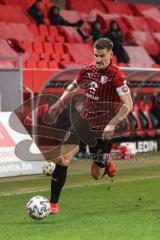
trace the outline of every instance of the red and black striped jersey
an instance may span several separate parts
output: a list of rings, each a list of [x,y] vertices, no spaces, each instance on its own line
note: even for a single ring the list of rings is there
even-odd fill
[[[124,74],[117,65],[111,63],[106,69],[100,70],[97,69],[95,63],[85,64],[82,68],[76,81],[79,86],[86,89],[86,97],[83,108],[81,112],[81,116],[86,119],[87,119],[91,127],[103,129],[106,125],[108,121],[112,119],[119,108],[121,102],[119,96],[128,92],[129,92],[125,75]],[[104,124],[102,119],[104,115]],[[107,115],[109,117],[106,117],[106,113]]]

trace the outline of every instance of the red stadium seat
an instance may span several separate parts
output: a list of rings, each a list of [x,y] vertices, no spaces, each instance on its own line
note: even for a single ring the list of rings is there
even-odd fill
[[[70,10],[76,10],[80,12],[87,13],[91,13],[89,12],[93,9],[96,9],[102,12],[105,12],[105,10],[103,6],[99,0],[86,1],[84,2],[80,0],[67,0],[66,4],[66,8]]]
[[[50,60],[53,61],[51,60],[59,62],[61,58],[61,55],[63,54],[58,54],[54,52],[55,53],[51,53],[50,56]]]
[[[4,4],[8,5],[19,6],[24,4],[24,1],[20,0],[3,0]],[[25,2],[27,5],[27,6],[31,5],[34,1],[35,0],[25,0]]]
[[[35,42],[37,42],[41,44],[43,44],[44,40],[45,42],[44,36],[39,35],[35,38]]]
[[[64,37],[59,35],[55,37],[55,42],[63,44],[65,41]]]
[[[159,42],[160,45],[160,32],[158,33],[153,33],[154,37],[155,38],[157,42]]]
[[[48,27],[49,35],[53,37],[53,39],[57,36],[59,35],[58,30],[59,29],[55,26],[50,26]]]
[[[53,37],[53,36],[48,35],[48,36],[45,37],[45,41],[48,42],[53,42],[51,43],[55,42],[63,44],[65,41],[64,37],[59,35]]]
[[[158,8],[159,7],[157,7],[153,5],[146,4],[136,3],[137,4],[132,4],[130,5],[133,10],[135,14],[136,15],[150,17],[156,18],[160,18],[160,12]]]
[[[100,1],[102,2],[104,6],[106,11],[111,14],[115,14],[113,13],[119,14],[121,15],[122,13],[128,15],[134,15],[131,8],[130,9],[130,5],[128,3],[120,2],[114,2],[103,0]]]
[[[68,53],[63,53],[65,54],[61,55],[60,61],[62,61],[66,63],[69,63],[70,61],[70,57]]]
[[[55,54],[59,56],[62,56],[64,53],[63,45],[60,43],[54,43],[53,45]]]
[[[81,19],[82,19],[82,14],[79,12],[75,10],[61,10],[61,12],[60,12],[62,17],[72,23],[73,22],[75,22]]]
[[[50,59],[50,55],[52,55],[48,52],[44,53],[40,53],[39,56],[39,60],[44,60],[49,61]]]
[[[39,35],[39,31],[37,25],[35,24],[29,24],[28,26],[30,30],[34,36],[38,36]]]
[[[0,22],[0,37],[6,39],[15,37],[15,34],[14,33],[8,24],[4,23],[5,22]]]
[[[33,53],[33,51],[30,55],[30,59],[27,60],[30,60],[39,61],[39,53]]]
[[[1,38],[0,43],[0,56],[3,57],[17,57],[18,55],[8,44],[6,40],[2,40]]]
[[[48,66],[50,69],[57,69],[58,67],[58,62],[55,60],[51,60],[53,61],[49,61]]]
[[[67,67],[67,65],[70,65],[71,60],[69,54],[63,54],[60,58],[59,63],[60,67]]]
[[[53,48],[53,44],[49,42],[44,42],[43,45],[45,54],[46,53],[51,53],[49,54],[53,53],[54,49]]]
[[[91,22],[91,23],[97,20],[101,22],[102,26],[102,27],[104,30],[105,31],[109,29],[110,22],[113,20],[117,21],[117,22],[125,35],[126,32],[128,32],[129,28],[128,24],[126,22],[121,16],[122,15],[114,14],[107,14],[101,13],[97,11],[93,10],[90,14],[88,18],[87,17],[87,21]]]
[[[29,24],[30,22],[29,18],[27,18],[27,17],[23,12],[20,6],[11,6],[7,5],[9,6],[0,5],[0,21],[8,22],[21,23]]]
[[[31,60],[27,60],[25,63],[26,68],[37,68],[37,64],[35,60],[29,59]]]
[[[71,10],[61,10],[61,14],[64,18],[65,19],[72,23],[77,21],[81,19],[85,21],[84,22],[82,26],[81,27],[82,30],[88,33],[90,29],[90,25],[88,24],[87,19],[88,15],[83,13],[77,12],[79,11]]]
[[[125,50],[126,50],[128,54],[130,59],[130,64],[129,62],[128,66],[135,67],[153,67],[151,66],[155,63],[152,59],[148,54],[146,50],[142,47],[136,46],[125,46]]]
[[[151,30],[150,29],[148,25],[148,22],[144,19],[146,18],[141,17],[129,16],[123,16],[123,18],[126,23],[129,27],[130,30],[138,31],[142,31],[146,32]]]
[[[46,36],[50,33],[48,33],[48,29],[46,25],[40,25],[38,26],[39,30],[39,34],[42,35]]]
[[[74,61],[78,64],[82,64],[86,63],[90,61],[93,61],[93,50],[91,46],[87,44],[72,44],[66,43],[65,46],[70,55],[73,60]]]
[[[34,41],[34,39],[35,39],[33,34],[30,31],[27,25],[22,23],[9,23],[8,26],[9,26],[11,30],[14,34],[13,38],[15,38],[16,35],[16,39],[20,41],[24,40],[27,41]]]
[[[153,18],[147,17],[146,20],[147,21],[149,26],[150,26],[150,30],[156,32],[160,32],[160,18]]]
[[[26,12],[27,12],[27,9],[36,1],[34,0],[24,0],[26,1],[19,0],[21,1],[19,5],[21,5],[22,10]],[[9,0],[11,1],[13,0]]]
[[[151,32],[146,32],[134,31],[130,31],[127,35],[127,42],[133,45],[136,45],[144,47],[150,55],[157,56],[159,53],[159,46]]]
[[[66,26],[59,26],[58,28],[60,32],[65,38],[67,42],[72,43],[83,43],[82,37],[80,35],[75,28]]]
[[[33,42],[26,41],[22,41],[21,44],[24,49],[28,52],[33,52],[32,43]]]
[[[46,60],[39,60],[37,64],[38,68],[44,69],[42,68],[48,68],[48,65]]]
[[[37,41],[36,41],[34,42],[33,43],[33,52],[36,53],[43,53],[44,52],[43,47],[41,42]]]

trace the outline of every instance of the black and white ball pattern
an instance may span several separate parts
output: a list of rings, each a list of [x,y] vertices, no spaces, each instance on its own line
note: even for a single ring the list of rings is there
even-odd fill
[[[36,220],[41,220],[45,218],[49,215],[50,211],[50,203],[47,198],[46,198],[42,196],[35,196],[33,197],[27,202],[26,206],[26,210],[30,217]]]
[[[47,176],[51,176],[55,168],[55,163],[51,162],[47,162],[47,160],[43,165],[42,169],[44,174]]]

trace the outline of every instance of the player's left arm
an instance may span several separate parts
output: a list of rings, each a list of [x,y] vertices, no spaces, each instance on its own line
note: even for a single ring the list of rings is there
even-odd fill
[[[114,118],[110,120],[110,121],[104,129],[102,136],[102,139],[110,139],[113,137],[115,128],[117,124],[121,121],[125,119],[128,114],[132,109],[133,107],[133,103],[131,95],[130,90],[127,84],[126,78],[122,71],[119,69],[113,83],[115,87],[121,101],[121,105],[122,104],[118,112],[114,117]]]
[[[110,121],[110,124],[115,125],[115,126],[121,121],[125,119],[129,113],[133,108],[133,103],[132,98],[130,92],[127,93],[122,95],[119,95],[122,105],[119,110],[119,111],[115,117]]]
[[[114,118],[110,120],[110,121],[105,128],[103,132],[102,137],[104,140],[107,139],[111,139],[113,136],[116,125],[121,121],[125,119],[128,114],[132,109],[133,107],[133,103],[130,92],[126,93],[122,95],[119,95],[122,105],[119,110],[117,114]]]

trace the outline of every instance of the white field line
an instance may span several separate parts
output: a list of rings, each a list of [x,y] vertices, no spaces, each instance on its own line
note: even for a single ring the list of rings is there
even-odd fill
[[[128,178],[120,179],[116,179],[116,177],[112,183],[109,179],[107,182],[86,183],[82,184],[77,184],[63,187],[66,188],[79,188],[87,186],[90,186],[95,185],[93,186],[108,184],[113,184],[117,182],[123,182],[140,181],[144,180],[155,179],[160,178],[160,175],[154,176],[147,176],[132,178],[133,177],[126,179]],[[15,195],[19,195],[27,193],[33,193],[46,191],[50,190],[50,187],[46,188],[40,187],[32,187],[30,188],[26,188],[22,190],[19,190],[11,192],[0,193],[0,197],[11,196]]]

